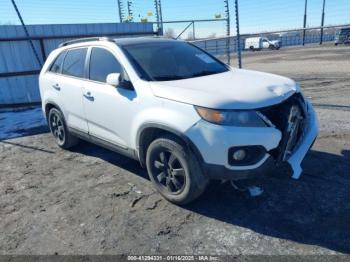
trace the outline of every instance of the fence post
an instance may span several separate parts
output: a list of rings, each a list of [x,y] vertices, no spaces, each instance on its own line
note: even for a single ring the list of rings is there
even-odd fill
[[[323,29],[324,25],[325,9],[325,0],[323,0],[323,5],[322,14],[321,23],[321,27],[320,42],[320,46],[323,42]]]
[[[239,18],[238,0],[235,0],[235,8],[236,26],[236,39],[237,43],[238,61],[238,67],[241,68],[242,68],[241,50],[240,35]]]
[[[162,7],[161,0],[157,0],[159,1],[158,4],[159,12],[160,24],[161,28],[160,33],[162,35],[164,34],[163,21],[162,11]]]
[[[192,28],[193,31],[192,36],[193,36],[193,40],[195,40],[196,35],[195,34],[195,21],[192,21],[193,30]]]
[[[229,5],[228,0],[224,0],[225,6],[226,24],[226,33],[227,37],[226,42],[226,48],[227,60],[227,64],[231,65],[230,64],[230,18]]]
[[[305,44],[305,38],[306,30],[307,14],[307,0],[305,0],[305,4],[304,15],[303,30],[303,34],[302,43],[303,47]]]

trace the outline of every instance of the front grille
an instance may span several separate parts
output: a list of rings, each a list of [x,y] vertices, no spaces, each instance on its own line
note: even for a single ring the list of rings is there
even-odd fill
[[[305,101],[300,93],[296,93],[281,103],[270,107],[263,108],[259,110],[262,114],[270,120],[273,125],[282,132],[282,138],[280,142],[278,147],[270,152],[277,161],[283,161],[287,160],[294,150],[299,141],[302,136],[306,117]]]

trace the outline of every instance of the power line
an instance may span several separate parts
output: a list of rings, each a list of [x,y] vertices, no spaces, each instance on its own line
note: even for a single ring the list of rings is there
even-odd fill
[[[14,0],[11,0],[13,6],[21,23],[27,37],[30,38],[29,32],[28,31],[23,19],[17,6]],[[41,61],[37,52],[35,48],[32,40],[30,39],[29,38],[29,42],[31,47],[33,51],[37,61],[41,68],[42,64]]]

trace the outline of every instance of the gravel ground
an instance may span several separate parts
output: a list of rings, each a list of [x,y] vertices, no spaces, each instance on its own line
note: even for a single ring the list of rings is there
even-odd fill
[[[300,180],[293,180],[278,170],[255,182],[263,187],[265,193],[256,199],[237,191],[227,184],[213,183],[199,200],[186,207],[179,207],[165,201],[153,189],[145,171],[134,161],[96,146],[83,142],[69,152],[59,149],[45,127],[22,133],[16,138],[0,141],[0,254],[153,254],[157,253],[188,254],[320,254],[350,253],[350,121],[349,117],[350,103],[350,47],[323,47],[288,49],[271,52],[248,53],[244,57],[244,65],[249,68],[272,72],[290,76],[301,82],[304,92],[315,103],[320,122],[320,135],[304,162],[304,173]]]

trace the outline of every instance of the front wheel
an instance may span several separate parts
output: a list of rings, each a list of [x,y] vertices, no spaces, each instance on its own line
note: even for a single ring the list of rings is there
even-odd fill
[[[208,183],[208,178],[203,173],[196,158],[184,144],[180,140],[173,136],[164,136],[153,141],[147,149],[146,162],[148,173],[151,180],[156,188],[164,198],[176,204],[183,205],[193,201],[203,193]]]

